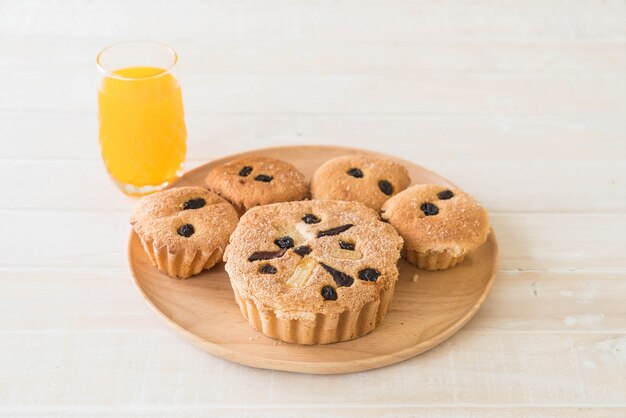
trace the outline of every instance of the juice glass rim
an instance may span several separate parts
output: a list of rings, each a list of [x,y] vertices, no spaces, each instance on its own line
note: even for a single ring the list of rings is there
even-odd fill
[[[123,41],[111,44],[103,48],[96,56],[96,65],[99,71],[103,73],[107,77],[129,81],[144,80],[158,78],[170,73],[178,62],[178,55],[174,49],[168,45],[159,41],[147,40],[133,40],[131,41]],[[132,44],[151,44],[154,46],[158,46],[170,52],[172,56],[172,62],[165,68],[163,72],[153,75],[141,77],[126,77],[115,73],[114,70],[107,69],[101,60],[103,54],[112,49],[117,47]]]

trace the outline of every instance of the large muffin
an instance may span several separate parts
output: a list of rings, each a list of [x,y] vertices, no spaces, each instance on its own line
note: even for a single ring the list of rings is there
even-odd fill
[[[379,220],[376,212],[357,202],[321,201],[320,200],[281,203],[256,207],[246,212],[232,235],[225,254],[226,266],[237,302],[244,317],[256,328],[268,336],[289,342],[304,344],[322,344],[353,339],[372,331],[384,317],[392,298],[398,274],[397,265],[403,241],[392,226]]]
[[[441,270],[451,268],[463,261],[465,256],[478,248],[486,241],[490,228],[487,211],[483,208],[468,194],[458,189],[429,184],[424,184],[410,187],[387,201],[383,206],[381,216],[397,229],[404,240],[403,256],[411,263],[422,269],[431,270]]]
[[[221,260],[230,235],[235,228],[239,218],[233,206],[219,196],[203,188],[197,187],[179,187],[158,192],[143,198],[139,201],[131,217],[131,223],[152,263],[161,270],[173,278],[184,279],[211,267]]]
[[[313,199],[358,201],[375,210],[379,210],[384,202],[410,185],[410,178],[405,167],[390,159],[368,154],[357,154],[337,157],[327,161],[316,170],[311,181],[311,191]]]
[[[257,156],[250,156],[228,162],[211,170],[204,181],[209,189],[230,201],[241,214],[252,207],[266,204],[289,201],[300,200],[307,198],[309,194],[308,186],[302,173],[297,170],[293,165],[287,162],[273,158]]]

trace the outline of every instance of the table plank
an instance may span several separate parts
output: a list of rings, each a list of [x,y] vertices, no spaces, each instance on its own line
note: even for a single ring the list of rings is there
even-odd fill
[[[383,75],[341,74],[264,74],[186,74],[183,90],[187,112],[198,111],[232,113],[355,113],[394,114],[418,113],[430,115],[443,114],[464,116],[471,115],[562,115],[569,116],[622,115],[626,104],[626,81],[623,74],[615,75],[595,74],[572,76],[548,75],[541,76],[529,75],[453,74],[427,74],[388,76]],[[0,110],[37,111],[82,111],[96,114],[94,75],[87,67],[80,72],[59,74],[54,84],[49,82],[50,75],[43,71],[6,70],[0,73],[0,80],[5,86],[0,101]]]
[[[419,158],[415,161],[445,177],[473,195],[491,212],[577,212],[594,213],[610,211],[626,211],[626,161],[614,162],[527,161],[511,162],[458,162],[436,161]],[[121,194],[110,180],[101,161],[51,160],[0,160],[0,188],[6,197],[0,204],[1,209],[34,209],[47,208],[53,210],[127,210],[129,214],[136,201]],[[195,158],[187,163],[188,169],[200,165],[206,161]],[[56,180],[45,187],[41,187],[43,179],[48,177]],[[15,173],[24,173],[16,178]]]
[[[4,301],[0,306],[0,333],[25,332],[81,332],[110,331],[139,332],[152,331],[175,332],[161,322],[139,295],[127,268],[26,268],[0,268],[0,284]],[[524,272],[507,270],[500,271],[491,294],[477,315],[461,332],[500,333],[551,333],[568,334],[596,332],[626,334],[626,307],[623,302],[626,297],[626,272],[603,273],[577,272]]]
[[[583,270],[594,269],[623,271],[626,267],[626,259],[623,252],[623,240],[626,235],[626,213],[584,214],[516,213],[492,213],[491,219],[497,233],[500,251],[500,267],[504,269],[530,269]],[[127,211],[114,212],[33,210],[0,210],[0,230],[12,240],[0,240],[0,267],[123,267],[127,265],[125,249],[129,231]]]
[[[489,38],[477,40],[465,39],[459,40],[406,38],[402,42],[345,40],[341,42],[324,40],[256,39],[253,44],[250,40],[217,40],[213,38],[190,39],[185,36],[169,40],[179,54],[184,81],[186,74],[292,74],[378,74],[392,77],[400,74],[431,73],[487,73],[492,75],[517,74],[534,74],[539,75],[624,74],[626,62],[626,40],[613,39],[609,40],[565,39],[561,40],[506,40]],[[111,42],[110,38],[90,38],[75,42],[67,39],[51,38],[35,42],[24,38],[9,35],[0,39],[0,50],[4,51],[0,65],[1,70],[43,71],[37,64],[45,61],[45,71],[57,74],[70,73],[89,64],[95,77],[95,54]]]
[[[188,0],[172,3],[165,0],[142,0],[129,3],[122,0],[102,2],[93,0],[52,3],[41,0],[23,3],[18,0],[4,1],[0,21],[0,35],[19,36],[33,41],[54,38],[87,39],[97,37],[112,40],[132,38],[157,39],[213,39],[217,41],[240,39],[277,39],[329,41],[392,41],[446,39],[468,40],[483,39],[515,40],[520,39],[626,39],[626,7],[623,2],[586,1],[580,0],[566,3],[535,0],[520,2],[501,2],[486,0],[467,2],[451,1],[431,2],[427,0],[405,1],[364,0],[355,5],[351,2],[321,2],[272,0],[260,3],[252,0],[243,0],[220,3]],[[154,14],[155,18],[146,18],[146,11]],[[159,16],[172,24],[164,25]]]
[[[601,115],[592,117],[488,115],[482,116],[418,115],[365,115],[257,114],[241,115],[198,112],[186,116],[188,131],[188,156],[196,162],[207,161],[233,153],[265,146],[293,145],[298,143],[315,144],[340,144],[353,147],[364,147],[377,151],[407,158],[428,166],[432,162],[527,162],[535,160],[546,161],[601,161],[626,162],[626,117]],[[54,159],[62,162],[75,159],[100,160],[96,115],[82,112],[0,112],[0,137],[8,139],[0,142],[0,159]]]
[[[625,411],[621,408],[597,408],[527,407],[458,407],[454,408],[433,406],[427,407],[406,406],[392,407],[370,405],[366,407],[318,404],[307,407],[295,407],[290,405],[283,407],[277,406],[265,407],[257,405],[248,408],[238,407],[211,406],[207,407],[198,406],[154,407],[147,405],[136,407],[119,406],[115,407],[104,407],[100,406],[84,408],[60,407],[48,407],[36,408],[30,407],[0,408],[0,413],[10,414],[11,418],[32,418],[58,416],[63,418],[84,417],[85,413],[94,418],[108,418],[112,416],[123,418],[137,416],[148,417],[171,418],[185,416],[201,417],[208,416],[233,416],[241,418],[265,417],[269,415],[274,418],[291,418],[295,416],[303,418],[316,418],[322,415],[344,418],[365,418],[376,417],[413,418],[417,416],[426,416],[434,418],[470,418],[474,417],[493,418],[500,418],[504,415],[513,418],[525,418],[529,417],[542,418],[566,417],[570,418],[623,418]]]
[[[323,404],[329,406],[337,403],[350,407],[407,405],[414,406],[521,406],[526,405],[563,407],[624,406],[626,363],[626,335],[588,334],[563,335],[527,333],[520,334],[462,333],[444,343],[436,349],[402,363],[373,371],[335,376],[316,376],[254,369],[227,362],[207,354],[186,343],[172,333],[154,332],[81,332],[72,333],[0,333],[0,366],[4,377],[0,382],[0,398],[11,400],[11,406],[83,408],[97,406],[134,406],[169,407],[192,405],[198,407],[238,406],[311,405]]]

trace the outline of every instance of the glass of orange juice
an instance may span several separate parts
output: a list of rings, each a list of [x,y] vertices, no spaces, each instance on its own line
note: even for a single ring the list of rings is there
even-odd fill
[[[112,45],[101,51],[97,57],[98,74],[99,138],[102,157],[108,172],[123,192],[132,195],[144,195],[161,189],[180,176],[186,153],[186,130],[181,90],[177,75],[177,53],[171,48],[158,42],[144,41],[133,41]]]

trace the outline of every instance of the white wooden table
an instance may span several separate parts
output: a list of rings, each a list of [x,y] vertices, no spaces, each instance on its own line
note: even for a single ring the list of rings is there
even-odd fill
[[[309,417],[322,416],[552,416],[583,417],[626,416],[626,3],[622,1],[329,1],[54,1],[0,1],[0,416],[6,417],[247,416]],[[195,349],[159,321],[134,288],[125,262],[129,213],[135,201],[122,195],[108,179],[98,156],[94,57],[100,48],[117,40],[155,38],[175,46],[182,58],[183,87],[189,132],[188,168],[211,159],[257,147],[286,144],[340,144],[366,148],[404,157],[439,172],[475,195],[490,210],[501,248],[501,270],[492,293],[478,315],[458,334],[435,349],[407,362],[374,371],[326,377],[257,370],[233,364]]]

